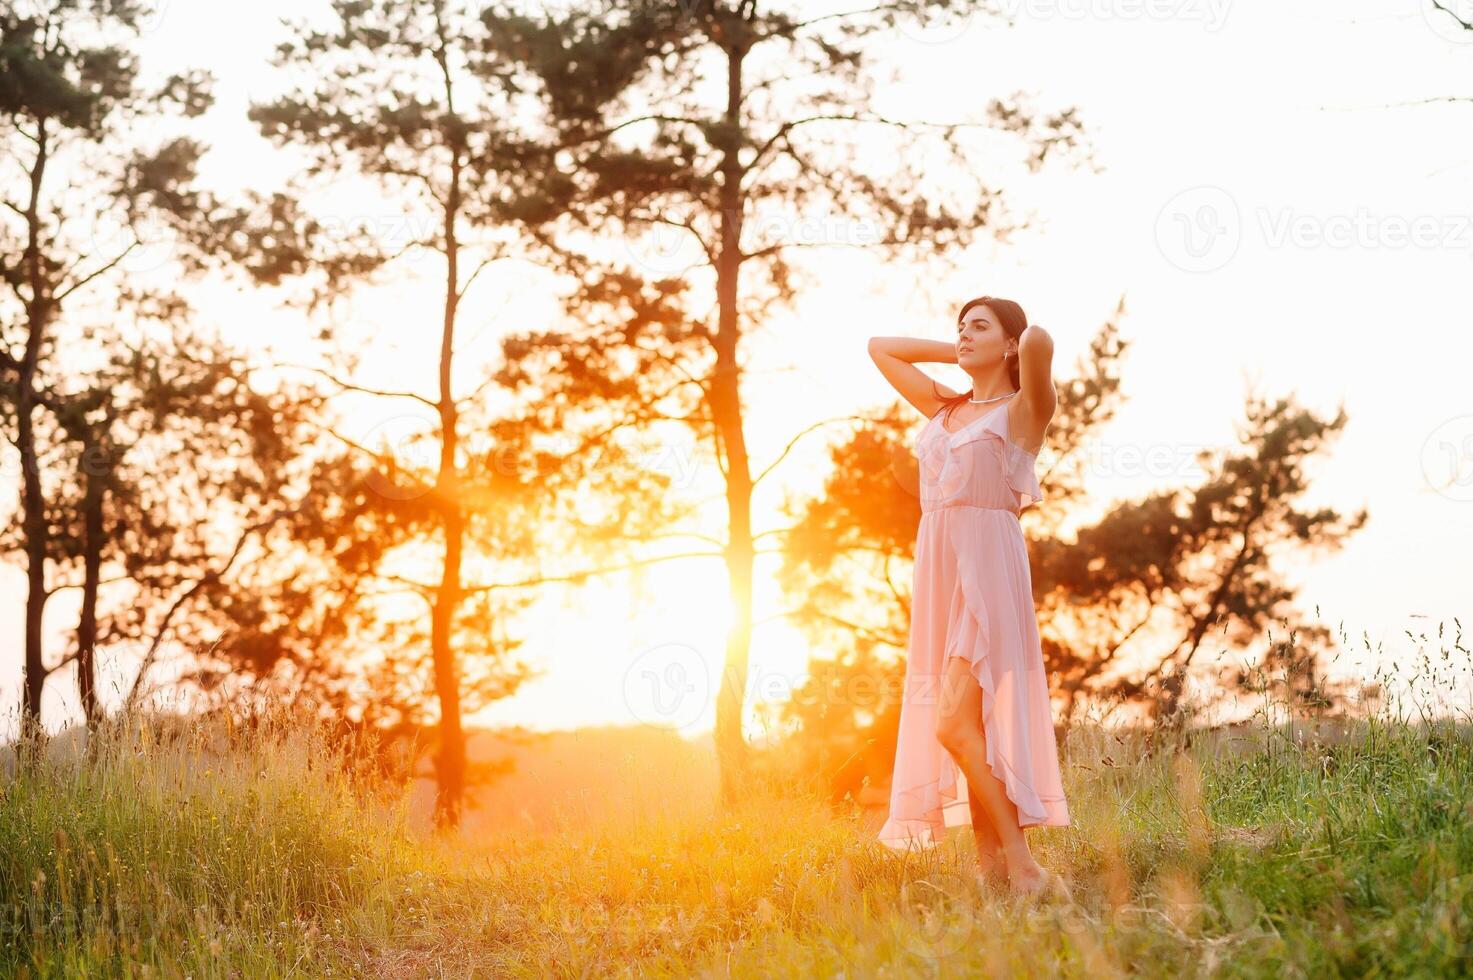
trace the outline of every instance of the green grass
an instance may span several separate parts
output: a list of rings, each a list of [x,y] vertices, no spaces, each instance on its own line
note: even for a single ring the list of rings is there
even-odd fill
[[[650,811],[552,834],[507,829],[446,838],[423,834],[406,821],[403,807],[368,791],[312,730],[282,724],[247,733],[160,726],[112,734],[92,761],[64,754],[5,783],[0,805],[1,974],[8,976],[713,976],[1456,976],[1473,974],[1473,737],[1467,726],[1393,724],[1372,718],[1322,738],[1266,725],[1197,735],[1184,744],[1148,752],[1141,737],[1088,728],[1071,732],[1065,751],[1073,827],[1029,831],[1039,862],[1070,876],[1076,907],[1027,906],[977,889],[967,873],[972,841],[961,827],[934,851],[903,857],[872,842],[868,825],[792,793],[764,790],[715,819],[682,809]]]

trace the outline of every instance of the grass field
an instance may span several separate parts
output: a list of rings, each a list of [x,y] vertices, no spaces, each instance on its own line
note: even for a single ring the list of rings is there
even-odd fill
[[[871,842],[869,823],[773,788],[724,813],[705,805],[710,785],[683,792],[679,767],[613,806],[568,810],[565,821],[480,820],[452,839],[423,832],[406,792],[388,795],[357,783],[311,730],[282,724],[252,733],[151,726],[112,736],[90,763],[63,751],[34,773],[7,779],[0,802],[0,894],[5,912],[0,974],[25,977],[582,976],[1464,976],[1473,974],[1473,736],[1467,726],[1403,724],[1373,718],[1328,732],[1263,724],[1199,734],[1183,744],[1148,753],[1142,739],[1088,728],[1072,731],[1064,747],[1073,826],[1029,831],[1039,861],[1070,876],[1075,906],[1022,905],[971,883],[969,834],[961,827],[931,852],[902,856]]]

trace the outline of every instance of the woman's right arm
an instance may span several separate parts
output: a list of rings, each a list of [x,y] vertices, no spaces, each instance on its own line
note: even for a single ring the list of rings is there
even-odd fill
[[[942,398],[955,398],[959,393],[939,383],[915,366],[913,362],[957,363],[956,345],[942,341],[902,337],[874,337],[869,340],[868,351],[880,371],[902,397],[929,418],[942,406]]]

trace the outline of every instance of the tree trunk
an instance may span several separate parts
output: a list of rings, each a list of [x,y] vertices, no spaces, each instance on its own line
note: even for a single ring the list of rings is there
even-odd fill
[[[94,472],[90,467],[106,465],[106,459],[94,441],[84,447],[82,469],[86,483],[84,501],[84,573],[83,594],[78,626],[77,681],[79,696],[85,715],[89,736],[95,732],[101,716],[96,690],[95,652],[97,633],[96,613],[100,574],[101,556],[104,540],[103,515],[106,472]]]
[[[37,207],[49,152],[45,125],[39,126],[36,161],[30,172],[30,197],[26,216],[28,236],[24,262],[30,293],[27,304],[28,333],[25,351],[17,375],[16,405],[17,421],[17,447],[21,457],[22,477],[22,523],[27,561],[27,599],[24,630],[24,681],[20,733],[23,745],[32,746],[44,732],[41,716],[42,698],[47,671],[44,664],[42,631],[44,608],[48,598],[46,587],[47,530],[44,495],[35,440],[33,412],[36,406],[34,381],[50,314],[50,304],[41,254],[42,228]]]
[[[35,445],[32,381],[35,366],[29,355],[21,373],[17,400],[18,434],[17,443],[21,458],[23,523],[27,564],[27,596],[24,627],[24,682],[20,734],[23,742],[30,743],[42,734],[42,696],[47,673],[43,659],[42,628],[44,608],[47,600],[45,573],[47,538],[43,493]]]
[[[463,799],[466,755],[461,716],[458,666],[451,640],[452,625],[459,598],[459,573],[461,560],[463,523],[458,513],[445,515],[445,558],[443,574],[432,612],[432,652],[435,688],[440,710],[439,749],[436,760],[437,788],[435,823],[443,827],[453,827],[459,824]],[[445,486],[448,491],[455,481],[451,480]],[[458,503],[450,503],[458,510]]]
[[[432,654],[436,692],[440,710],[440,745],[437,760],[437,796],[434,819],[437,825],[451,828],[459,823],[463,801],[466,754],[461,715],[458,666],[452,643],[453,626],[461,592],[461,567],[465,521],[459,492],[457,411],[452,388],[453,341],[459,296],[458,247],[455,231],[461,198],[459,150],[456,146],[444,223],[447,274],[439,368],[439,412],[441,420],[441,453],[435,495],[444,530],[445,551],[442,575],[432,610]]]
[[[725,130],[719,138],[723,145],[720,225],[721,235],[717,265],[718,330],[716,340],[716,363],[710,393],[715,426],[727,466],[728,539],[726,558],[732,614],[716,708],[715,738],[723,800],[734,803],[750,760],[743,729],[752,617],[752,573],[755,548],[752,536],[750,504],[753,486],[744,432],[737,353],[741,327],[738,307],[742,225],[741,168],[738,160],[743,48],[739,39],[728,50],[728,101]]]

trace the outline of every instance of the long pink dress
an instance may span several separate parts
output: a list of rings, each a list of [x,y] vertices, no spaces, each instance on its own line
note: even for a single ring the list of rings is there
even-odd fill
[[[1070,823],[1052,722],[1050,700],[1031,588],[1031,570],[1018,512],[1043,497],[1035,473],[1036,455],[1025,452],[1008,438],[1008,399],[952,433],[945,429],[938,410],[916,439],[922,514],[917,533],[908,657],[888,817],[877,838],[892,847],[938,844],[948,825],[970,824],[964,777],[936,736],[943,663],[952,655],[965,657],[982,690],[986,760],[1019,810],[1020,826],[1066,826]]]

